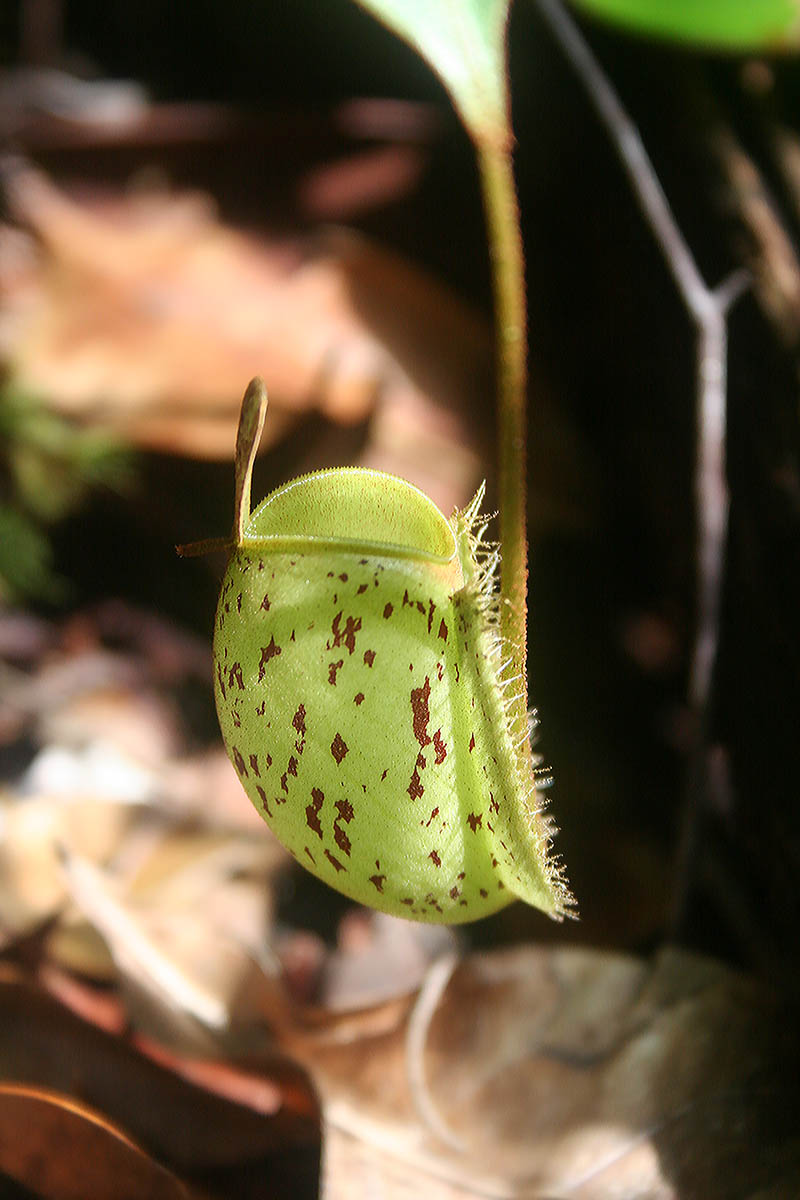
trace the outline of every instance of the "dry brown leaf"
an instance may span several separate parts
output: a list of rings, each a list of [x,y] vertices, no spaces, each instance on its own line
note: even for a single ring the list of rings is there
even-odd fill
[[[431,962],[445,953],[452,953],[458,945],[457,933],[447,927],[417,923],[361,908],[351,908],[339,925],[337,949],[326,958],[320,986],[320,1001],[327,1011],[365,1008],[417,990]]]
[[[33,797],[15,801],[8,796],[0,800],[0,943],[25,936],[56,914],[66,903],[67,893],[59,863],[59,848],[65,845],[96,863],[106,862],[116,849],[133,819],[130,807],[98,800],[70,800],[48,797]]]
[[[301,1072],[290,1064],[274,1060],[268,1072],[252,1078],[249,1094],[246,1075],[238,1079],[238,1104],[191,1083],[154,1062],[118,1037],[111,1037],[86,1023],[7,968],[0,975],[0,1080],[59,1092],[95,1110],[128,1133],[142,1148],[189,1185],[198,1186],[204,1196],[248,1200],[270,1194],[302,1198],[316,1195],[319,1143],[317,1104]],[[260,1111],[265,1080],[278,1092],[268,1114]],[[209,1084],[214,1071],[198,1071]],[[256,1104],[240,1102],[251,1093]]]
[[[223,750],[180,760],[186,736],[176,709],[164,698],[163,676],[179,680],[194,665],[195,649],[135,611],[106,611],[75,616],[62,628],[59,643],[30,673],[21,673],[6,702],[15,706],[41,747],[0,804],[0,928],[5,943],[17,942],[49,923],[36,945],[50,962],[96,982],[122,984],[133,1024],[168,1041],[231,1048],[246,1036],[265,1040],[265,1027],[280,1020],[286,1005],[281,966],[272,946],[275,879],[290,859],[243,796]],[[103,646],[103,630],[127,651],[110,654]]]
[[[318,220],[329,221],[351,220],[399,195],[411,192],[420,180],[425,163],[425,154],[418,146],[374,146],[307,170],[298,188],[298,202],[308,216]]]
[[[352,1171],[371,1177],[374,1195],[393,1200],[411,1193],[443,1198],[458,1195],[601,1198],[637,1196],[654,1200],[742,1198],[793,1180],[792,1195],[800,1184],[800,1137],[796,1124],[799,1054],[790,1011],[756,984],[715,963],[676,951],[664,951],[651,964],[621,956],[574,949],[523,948],[435,964],[409,1017],[384,1031],[358,1037],[356,1024],[297,1040],[295,1050],[318,1084],[330,1135],[326,1195],[332,1200],[348,1197]]]
[[[124,1200],[190,1200],[196,1194],[137,1147],[124,1132],[94,1110],[60,1093],[20,1085],[0,1084],[0,1186],[4,1175],[31,1189],[35,1195],[54,1200]]]
[[[221,225],[201,197],[149,195],[91,204],[70,199],[39,172],[21,165],[10,175],[9,190],[18,221],[34,231],[42,247],[41,263],[22,288],[16,277],[6,282],[6,323],[14,329],[9,355],[16,383],[66,413],[105,424],[137,444],[201,457],[230,458],[241,390],[252,374],[264,375],[272,401],[265,442],[275,442],[299,414],[315,409],[338,423],[361,423],[377,408],[378,419],[366,457],[369,465],[389,467],[423,487],[433,476],[432,495],[445,508],[464,502],[481,475],[477,450],[483,441],[473,415],[484,410],[492,393],[489,334],[485,325],[448,291],[399,258],[350,233],[331,232],[310,245],[257,239]]]
[[[267,1028],[287,1023],[287,1002],[276,957],[269,952],[269,912],[262,878],[236,879],[231,864],[252,867],[257,863],[259,847],[242,842],[220,848],[230,861],[208,863],[201,856],[181,873],[172,873],[158,889],[150,887],[147,902],[130,898],[109,875],[73,855],[65,858],[64,870],[71,897],[91,926],[100,933],[108,946],[128,1002],[129,1015],[134,1024],[165,1043],[209,1051],[224,1045],[229,1050],[245,1036],[264,1040]]]

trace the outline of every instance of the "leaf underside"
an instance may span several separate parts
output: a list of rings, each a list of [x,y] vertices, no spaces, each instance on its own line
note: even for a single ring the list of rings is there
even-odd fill
[[[510,0],[358,0],[364,7],[415,48],[442,80],[471,135],[477,140],[507,142],[510,136],[505,67],[505,32]]]

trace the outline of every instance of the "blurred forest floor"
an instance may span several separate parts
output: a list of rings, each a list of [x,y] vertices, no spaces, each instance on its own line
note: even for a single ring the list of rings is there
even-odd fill
[[[360,911],[297,868],[253,812],[223,751],[212,703],[210,634],[222,559],[178,561],[174,545],[225,532],[231,524],[233,444],[240,394],[253,373],[266,378],[271,402],[253,496],[314,467],[358,462],[406,476],[449,513],[486,478],[493,505],[493,386],[488,265],[475,167],[467,139],[423,65],[353,5],[163,5],[28,1],[0,17],[0,1127],[0,1191],[11,1196],[358,1196],[781,1197],[800,1193],[798,996],[800,693],[800,489],[797,398],[800,339],[800,69],[790,60],[714,59],[586,29],[634,117],[707,280],[746,266],[753,283],[730,317],[728,476],[733,507],[705,790],[688,808],[687,760],[695,736],[684,700],[694,624],[694,362],[690,324],[601,128],[530,3],[517,3],[511,27],[513,98],[530,304],[530,693],[543,719],[537,747],[554,769],[552,805],[581,920],[557,926],[521,904],[455,934]]]

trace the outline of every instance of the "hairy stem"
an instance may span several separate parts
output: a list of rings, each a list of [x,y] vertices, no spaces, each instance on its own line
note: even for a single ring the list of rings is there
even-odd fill
[[[512,662],[507,673],[522,679],[511,713],[514,728],[520,732],[527,729],[527,699],[526,676],[527,642],[526,431],[527,368],[526,347],[526,305],[523,248],[510,150],[505,145],[487,141],[478,144],[477,149],[489,237],[495,312],[498,389],[498,437],[501,562],[501,597],[500,630]]]

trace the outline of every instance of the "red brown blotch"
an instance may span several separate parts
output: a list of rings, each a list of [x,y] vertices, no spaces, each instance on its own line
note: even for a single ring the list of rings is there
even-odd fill
[[[235,682],[239,690],[244,690],[244,686],[242,674],[242,668],[240,662],[234,662],[228,671],[228,688],[233,688]]]
[[[488,891],[484,888],[480,888],[480,895],[483,899],[488,898]]]
[[[297,759],[292,755],[289,759],[287,767],[287,773],[295,777],[297,776]]]
[[[341,823],[348,824],[352,821],[354,814],[353,807],[347,799],[336,800],[335,806],[338,814],[334,821],[333,834],[337,845],[344,854],[349,856],[351,852],[351,843]]]
[[[432,822],[439,814],[439,810],[438,806],[433,808],[427,823],[425,827],[429,827]]]
[[[468,814],[467,820],[472,832],[475,833],[477,829],[482,827],[482,814],[477,814],[473,812]]]
[[[474,732],[471,735],[469,743],[469,751],[472,752],[476,746]]]
[[[331,754],[339,766],[348,752],[348,747],[344,740],[339,732],[337,732],[331,744]]]
[[[295,741],[295,748],[298,754],[302,755],[305,747],[305,740],[306,728],[305,719],[306,711],[302,702],[298,707],[292,719],[292,725],[298,735],[298,740]]]
[[[249,754],[249,760],[250,766],[253,772],[256,776],[260,777],[260,770],[259,770],[257,754]]]
[[[314,857],[311,851],[308,846],[304,847],[305,852],[308,856],[312,864],[316,865]]]
[[[263,681],[267,664],[272,658],[281,654],[281,648],[276,643],[273,635],[268,646],[261,649],[261,657],[259,667],[259,682]]]
[[[436,850],[432,850],[428,856],[436,867],[439,868],[441,867],[441,858]]]
[[[432,741],[428,734],[427,729],[430,718],[429,706],[430,688],[430,680],[426,675],[423,687],[411,690],[411,700],[413,731],[416,739],[423,748]]]
[[[357,706],[360,706],[363,702],[365,697],[363,692],[358,692],[354,697],[354,701]]]
[[[379,893],[383,893],[383,885],[386,878],[385,874],[375,874],[369,877],[369,882],[374,885]]]
[[[401,899],[401,904],[408,906],[413,906],[415,900],[411,897],[405,897]]]
[[[325,856],[338,873],[346,870],[343,864],[337,860],[335,856],[326,848],[324,851]]]
[[[407,791],[412,801],[415,801],[424,794],[424,788],[421,782],[417,768],[415,766]]]
[[[361,595],[368,590],[368,584],[362,583],[357,590],[357,595]]]
[[[328,683],[335,687],[337,680],[337,674],[339,670],[343,665],[343,660],[337,660],[339,661],[329,663],[328,674]]]
[[[341,629],[342,610],[334,617],[331,628],[333,635],[333,640],[331,648],[335,648],[342,644],[346,645],[349,655],[353,654],[355,647],[355,636],[362,626],[361,618],[355,618],[349,615],[345,620],[345,629]]]
[[[439,765],[444,762],[447,756],[447,749],[442,737],[440,729],[434,733],[433,740],[435,755],[435,764]]]
[[[268,800],[265,791],[261,785],[256,785],[257,791],[262,802],[263,808],[268,817],[272,817],[272,814],[270,810]]]
[[[371,668],[373,665],[375,657],[375,651],[370,649],[364,652],[363,659],[365,665]]]
[[[384,607],[383,614],[383,619],[388,619],[391,617],[393,610],[393,605],[388,601]]]
[[[268,594],[265,593],[260,605],[261,610],[265,611],[269,611],[271,605]]]
[[[312,803],[306,807],[306,822],[309,828],[321,839],[324,836],[319,818],[319,814],[324,800],[324,794],[319,788],[312,788],[311,795],[312,799]]]
[[[433,616],[436,606],[432,599],[429,599],[429,604],[427,620],[427,630],[429,634],[431,633],[433,618]]]
[[[457,899],[460,894],[460,890],[457,886],[453,886],[450,890],[449,895],[451,899]]]
[[[232,747],[231,752],[237,772],[241,775],[247,776],[248,772],[242,754],[238,748]]]

